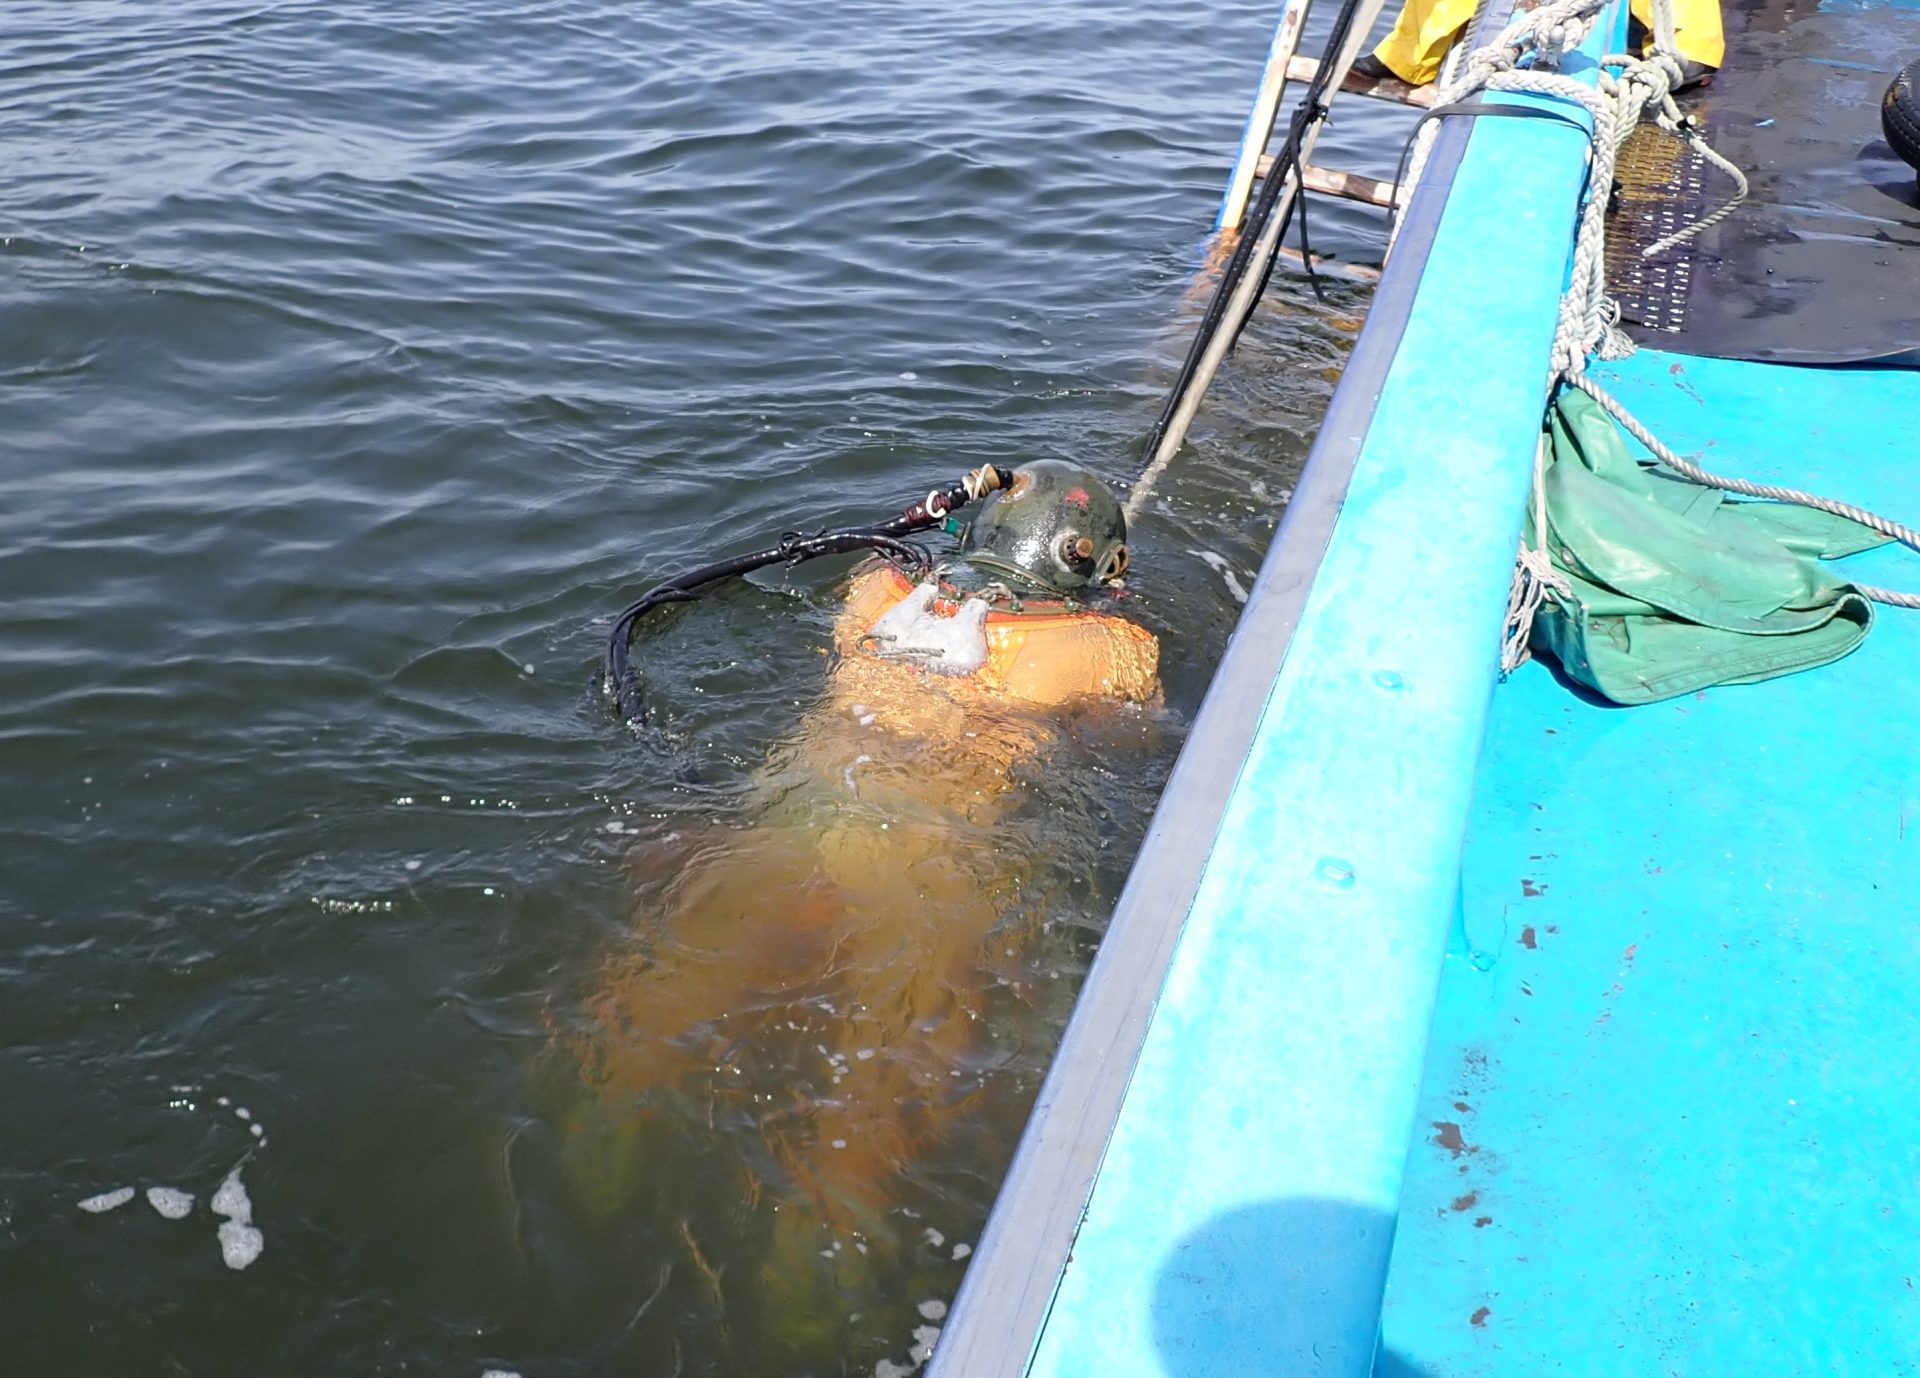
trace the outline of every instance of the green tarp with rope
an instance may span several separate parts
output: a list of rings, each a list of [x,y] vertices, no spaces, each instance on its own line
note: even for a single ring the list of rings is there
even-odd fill
[[[1652,461],[1633,457],[1615,423],[1591,398],[1566,387],[1549,412],[1540,491],[1527,518],[1526,548],[1540,549],[1536,514],[1544,504],[1548,555],[1564,589],[1550,593],[1534,618],[1530,645],[1551,654],[1570,677],[1617,704],[1647,704],[1720,684],[1749,683],[1833,662],[1855,649],[1873,624],[1872,604],[1822,562],[1886,544],[1887,538],[1847,518],[1784,503],[1736,501]]]

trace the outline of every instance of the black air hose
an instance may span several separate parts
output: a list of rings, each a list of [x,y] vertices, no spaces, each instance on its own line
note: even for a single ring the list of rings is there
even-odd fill
[[[943,524],[950,512],[1013,482],[1013,473],[988,464],[947,488],[934,490],[892,518],[872,525],[812,534],[784,533],[775,546],[704,565],[673,577],[654,587],[615,617],[605,652],[602,685],[619,717],[638,723],[645,721],[646,714],[638,678],[632,668],[630,650],[639,622],[652,610],[665,604],[697,600],[710,585],[776,564],[796,564],[823,556],[863,550],[876,551],[915,573],[924,573],[931,564],[926,552],[900,538]]]

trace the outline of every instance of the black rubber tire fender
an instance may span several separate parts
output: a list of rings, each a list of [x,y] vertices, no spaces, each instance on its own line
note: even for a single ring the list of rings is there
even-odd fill
[[[1882,126],[1886,138],[1896,154],[1916,170],[1920,170],[1920,59],[1902,68],[1885,92],[1881,105]]]

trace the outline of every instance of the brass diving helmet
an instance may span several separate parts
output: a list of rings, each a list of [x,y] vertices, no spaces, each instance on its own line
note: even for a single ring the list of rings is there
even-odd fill
[[[959,555],[966,563],[1012,586],[1062,596],[1118,581],[1128,568],[1125,517],[1119,502],[1104,482],[1083,467],[1061,460],[1042,460],[1020,465],[1011,486],[990,496],[961,537]]]

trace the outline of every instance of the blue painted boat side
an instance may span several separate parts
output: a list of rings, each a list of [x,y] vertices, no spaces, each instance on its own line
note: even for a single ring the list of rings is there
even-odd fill
[[[1373,1364],[1382,1294],[1442,956],[1457,901],[1459,858],[1497,654],[1498,634],[1540,420],[1552,335],[1584,169],[1585,137],[1552,121],[1477,121],[1320,566],[1250,748],[1228,802],[1030,1370],[1036,1375],[1368,1374]],[[1323,430],[1314,455],[1355,439]]]
[[[1331,442],[1316,449],[1287,506],[1274,549],[1257,576],[1241,618],[1148,829],[1141,853],[1118,903],[933,1357],[929,1378],[1018,1378],[1027,1373],[1169,965],[1173,944],[1190,909],[1242,761],[1248,751],[1345,500],[1349,478],[1390,370],[1468,138],[1469,125],[1442,127],[1401,227],[1394,265],[1382,280],[1323,426]]]
[[[1464,862],[1462,919],[1447,960],[1384,1320],[1385,1338],[1404,1375],[1883,1375],[1920,1373],[1920,917],[1920,717],[1920,613],[1883,610],[1860,650],[1821,670],[1626,711],[1583,701],[1535,663],[1497,689]],[[1920,374],[1909,369],[1780,367],[1643,352],[1608,369],[1624,402],[1676,449],[1718,470],[1811,488],[1898,515],[1920,511],[1912,437]],[[1860,580],[1920,590],[1920,559],[1895,547],[1842,562]]]

